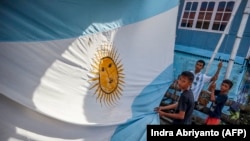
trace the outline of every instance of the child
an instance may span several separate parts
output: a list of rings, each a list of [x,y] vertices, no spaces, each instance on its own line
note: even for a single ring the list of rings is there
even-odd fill
[[[205,65],[205,61],[201,60],[198,60],[195,65],[195,69],[194,71],[190,71],[194,74],[195,79],[194,80],[191,88],[193,92],[195,103],[198,104],[198,99],[202,89],[205,86],[203,85],[210,83],[208,82],[216,81],[218,77],[218,76],[223,64],[222,65],[222,61],[219,62],[217,70],[214,75],[215,76],[209,76],[203,73],[202,72],[203,68],[204,70]]]
[[[182,92],[178,102],[170,105],[157,107],[156,106],[155,111],[159,113],[160,116],[165,116],[173,119],[173,124],[191,124],[192,122],[192,115],[194,107],[194,99],[193,94],[190,88],[192,84],[194,77],[193,73],[189,71],[185,71],[183,72],[182,72],[177,81],[178,86],[179,88]],[[169,110],[171,109],[175,109],[175,113],[169,113],[162,111],[165,110]]]
[[[228,98],[227,94],[232,87],[233,86],[233,82],[231,80],[225,79],[222,83],[220,89],[221,90],[215,90],[216,84],[214,83],[211,84],[208,89],[211,92],[210,99],[212,102],[209,112],[208,117],[205,122],[206,125],[219,125],[220,123],[220,118],[222,113],[222,109],[224,106]]]

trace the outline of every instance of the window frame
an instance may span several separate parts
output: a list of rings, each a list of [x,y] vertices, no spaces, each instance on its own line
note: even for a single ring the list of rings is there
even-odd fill
[[[225,27],[224,30],[213,30],[213,25],[215,21],[215,17],[217,12],[218,12],[217,10],[220,2],[226,2],[226,4],[229,2],[234,2],[234,5],[230,15],[229,19],[226,23],[226,25],[230,22],[231,15],[232,16],[234,16],[236,5],[239,1],[235,0],[184,0],[184,2],[181,15],[180,18],[178,26],[179,29],[191,30],[200,31],[210,32],[217,33],[221,33],[225,31],[226,26]],[[213,2],[214,3],[214,7],[212,12],[211,19],[210,18],[208,29],[200,28],[196,28],[199,15],[201,13],[200,9],[203,2],[207,2],[207,6],[210,2]],[[183,18],[185,21],[185,18],[183,16],[185,12],[188,12],[188,17],[190,14],[191,12],[195,12],[191,10],[192,8],[192,7],[188,10],[186,10],[186,6],[190,1],[193,5],[193,3],[197,3],[197,8],[196,8],[194,17],[192,27],[188,26],[183,27],[182,24]],[[186,23],[187,21],[186,25],[188,25],[188,20],[190,20],[189,17],[187,18]],[[203,11],[205,13],[209,12],[207,10]],[[225,11],[224,10],[222,14],[224,14],[227,12]],[[203,17],[202,24],[204,23],[204,19]],[[224,22],[222,21],[218,22],[220,23],[220,24]]]

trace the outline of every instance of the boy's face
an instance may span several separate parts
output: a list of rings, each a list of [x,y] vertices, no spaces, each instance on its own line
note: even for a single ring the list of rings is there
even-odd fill
[[[189,80],[188,77],[184,76],[180,76],[178,80],[178,84],[179,88],[183,90],[187,90],[191,85],[192,84]]]
[[[221,89],[220,89],[222,93],[227,94],[229,92],[230,88],[229,84],[225,83],[222,83],[221,85]]]
[[[199,62],[197,62],[195,66],[195,70],[198,72],[200,72],[203,68],[204,67],[203,63]]]

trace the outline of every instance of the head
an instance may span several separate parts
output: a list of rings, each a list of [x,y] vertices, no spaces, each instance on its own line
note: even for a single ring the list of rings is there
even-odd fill
[[[193,73],[192,73],[189,71],[184,71],[180,74],[182,75],[179,75],[178,81],[178,85],[181,90],[186,90],[190,88],[194,79],[194,77]]]
[[[199,60],[196,62],[195,69],[196,74],[197,73],[201,71],[205,66],[205,61],[201,60]]]
[[[222,81],[220,91],[221,89],[221,93],[226,94],[230,91],[229,90],[233,87],[233,82],[231,80],[227,79],[226,79]]]

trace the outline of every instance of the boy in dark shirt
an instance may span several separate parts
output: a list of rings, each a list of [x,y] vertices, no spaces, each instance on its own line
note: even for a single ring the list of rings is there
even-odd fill
[[[190,88],[194,79],[194,74],[188,71],[185,71],[181,73],[177,82],[179,89],[181,89],[182,92],[180,98],[178,102],[170,105],[157,107],[156,106],[155,111],[159,113],[160,116],[163,116],[168,117],[173,119],[173,124],[183,124],[190,125],[192,122],[192,115],[194,107],[195,106],[193,94]],[[165,110],[169,110],[171,109],[175,109],[175,113],[169,113],[162,111]]]
[[[225,79],[222,83],[220,89],[221,90],[215,90],[216,86],[216,84],[214,83],[211,84],[208,89],[211,93],[210,95],[210,99],[212,102],[209,112],[208,117],[205,122],[206,125],[219,125],[220,123],[220,119],[222,112],[222,110],[228,98],[227,94],[232,87],[233,86],[233,82],[231,80]]]

